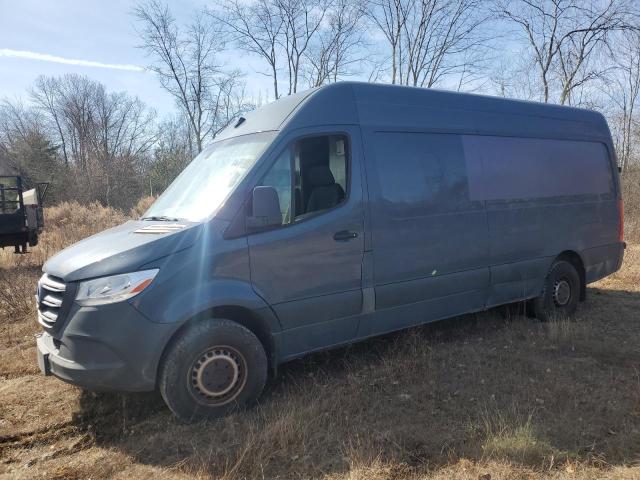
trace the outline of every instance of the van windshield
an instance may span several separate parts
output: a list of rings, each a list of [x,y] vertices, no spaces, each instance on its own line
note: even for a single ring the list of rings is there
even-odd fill
[[[264,132],[234,138],[217,142],[200,153],[169,186],[144,215],[141,219],[160,220],[184,220],[197,222],[202,221],[217,210],[249,171],[266,147],[275,136],[275,132]]]

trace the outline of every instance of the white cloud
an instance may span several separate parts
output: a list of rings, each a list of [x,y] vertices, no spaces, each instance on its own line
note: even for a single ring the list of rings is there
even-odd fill
[[[142,72],[146,71],[143,67],[135,65],[125,64],[111,64],[94,61],[68,58],[29,51],[8,49],[0,49],[0,57],[10,57],[44,61],[63,64],[110,69]]]

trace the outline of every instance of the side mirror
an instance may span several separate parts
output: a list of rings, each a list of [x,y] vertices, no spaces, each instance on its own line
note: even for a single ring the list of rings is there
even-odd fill
[[[272,186],[256,186],[252,193],[252,216],[247,217],[247,227],[253,229],[258,229],[282,224],[282,215],[277,191]]]

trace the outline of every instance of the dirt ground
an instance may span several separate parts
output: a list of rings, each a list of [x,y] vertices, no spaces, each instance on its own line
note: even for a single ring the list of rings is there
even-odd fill
[[[591,286],[575,320],[541,323],[522,314],[522,305],[460,317],[291,362],[271,381],[259,405],[214,422],[185,426],[175,420],[156,393],[129,395],[88,393],[53,378],[40,376],[35,359],[33,289],[38,277],[40,257],[24,260],[3,254],[0,264],[0,478],[32,479],[139,478],[209,478],[436,479],[640,479],[640,244],[631,244],[622,270],[612,277]]]

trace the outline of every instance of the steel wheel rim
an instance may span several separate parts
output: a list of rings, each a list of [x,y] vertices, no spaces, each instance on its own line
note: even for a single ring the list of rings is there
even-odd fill
[[[204,351],[197,356],[187,374],[187,380],[191,396],[199,402],[211,406],[218,406],[226,404],[236,399],[246,383],[246,374],[247,370],[246,361],[241,353],[233,347],[225,346],[214,346]]]
[[[569,282],[565,279],[559,279],[554,283],[553,294],[553,299],[555,304],[561,307],[565,306],[569,303],[572,294],[571,289]]]

